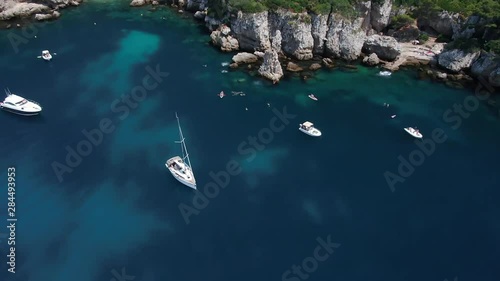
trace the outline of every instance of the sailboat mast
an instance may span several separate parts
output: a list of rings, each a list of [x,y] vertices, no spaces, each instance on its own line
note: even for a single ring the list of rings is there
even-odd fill
[[[187,159],[187,163],[190,168],[191,166],[191,165],[188,153],[187,148],[185,144],[185,140],[183,136],[182,130],[180,124],[179,118],[178,117],[176,112],[176,116],[179,130],[181,146],[183,156],[183,160],[186,159]]]

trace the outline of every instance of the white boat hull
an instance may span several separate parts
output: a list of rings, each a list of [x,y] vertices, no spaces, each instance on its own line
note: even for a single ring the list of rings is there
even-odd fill
[[[196,183],[193,172],[192,171],[190,167],[186,165],[178,155],[167,160],[166,164],[165,165],[175,179],[176,179],[181,183],[191,188],[196,190]],[[183,169],[178,169],[171,165],[174,163],[176,163],[180,165]]]
[[[315,128],[314,128],[307,130],[300,127],[299,126],[299,130],[306,134],[310,136],[317,137],[321,136],[322,135],[321,131]]]
[[[412,136],[418,139],[424,138],[423,137],[423,135],[418,132],[416,132],[414,131],[409,128],[404,128],[405,131]]]
[[[52,58],[52,56],[44,56],[46,57],[42,56],[42,58],[46,61],[50,61]]]
[[[35,112],[29,112],[21,111],[6,107],[0,105],[0,108],[4,110],[5,111],[19,115],[26,116],[32,116],[39,115],[41,111]]]

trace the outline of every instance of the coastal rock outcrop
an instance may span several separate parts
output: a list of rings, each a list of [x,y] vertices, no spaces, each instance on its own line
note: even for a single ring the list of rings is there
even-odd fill
[[[50,14],[35,14],[35,19],[39,21],[49,20],[58,18],[59,16],[60,18],[60,13],[56,11],[54,11]]]
[[[195,16],[193,17],[200,20],[204,20],[206,16],[207,15],[205,11],[196,11],[193,16]]]
[[[68,6],[78,6],[82,0],[55,0],[33,1],[37,3],[32,3],[20,0],[0,0],[0,21],[6,20],[10,20],[16,18],[24,18],[34,16],[35,19],[40,21],[58,18],[60,15],[59,10]]]
[[[368,37],[363,46],[363,50],[368,54],[376,53],[380,59],[392,61],[396,59],[401,53],[401,48],[398,42],[393,37],[376,35],[373,35]]]
[[[247,51],[256,51],[254,50],[264,51],[270,47],[270,34],[268,24],[268,13],[267,11],[260,13],[248,14],[242,13],[240,10],[237,14],[236,18],[232,19],[231,26],[239,43],[241,49]]]
[[[480,52],[474,52],[472,53],[457,49],[450,49],[452,50],[447,50],[438,55],[438,64],[442,67],[452,72],[458,72],[464,69],[471,67],[475,60],[480,56]]]
[[[232,57],[232,59],[235,63],[240,64],[245,63],[243,64],[254,63],[258,61],[258,57],[255,55],[251,53],[243,52],[241,52]]]
[[[129,5],[133,7],[138,7],[146,5],[150,3],[152,1],[148,0],[132,0]]]
[[[265,52],[263,64],[259,67],[258,73],[262,76],[274,82],[275,83],[279,81],[283,76],[283,71],[280,63],[278,57],[276,50],[272,49],[270,49]]]
[[[473,62],[471,66],[471,72],[474,76],[479,77],[486,79],[492,86],[496,87],[500,87],[500,62],[498,62],[499,58],[491,53],[482,52],[478,59]]]
[[[8,2],[3,2],[3,10],[0,14],[0,20],[9,20],[15,18],[27,17],[33,14],[39,14],[49,12],[50,8],[46,6],[41,4],[31,3],[17,3],[13,1]]]
[[[379,32],[383,30],[389,24],[391,13],[393,2],[392,0],[379,0],[371,2],[371,9],[370,20],[372,28]]]
[[[234,38],[230,35],[231,31],[231,29],[224,25],[219,28],[219,29],[212,32],[210,36],[211,40],[214,45],[219,46],[222,51],[230,52],[231,51],[239,50],[239,42]]]
[[[370,54],[370,55],[363,58],[363,63],[367,65],[372,66],[376,65],[380,63],[380,61],[376,53],[375,53]]]

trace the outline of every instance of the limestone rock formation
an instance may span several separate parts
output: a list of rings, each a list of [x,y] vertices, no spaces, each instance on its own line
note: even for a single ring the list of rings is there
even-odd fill
[[[368,54],[375,53],[381,59],[390,61],[394,60],[399,56],[401,52],[401,48],[399,44],[393,37],[376,35],[371,35],[373,36],[368,37],[366,41],[363,46],[363,50]]]
[[[450,71],[454,72],[458,72],[464,69],[470,68],[478,57],[480,56],[480,52],[467,52],[462,50],[456,49],[450,49],[452,50],[447,50],[441,53],[438,57],[438,64],[442,67]]]
[[[279,61],[277,52],[273,49],[272,49],[265,51],[264,61],[262,65],[260,67],[258,71],[260,75],[274,82],[275,83],[279,81],[283,76],[283,71]]]

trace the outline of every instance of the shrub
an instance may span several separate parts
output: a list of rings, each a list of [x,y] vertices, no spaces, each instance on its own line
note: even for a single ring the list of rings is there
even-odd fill
[[[400,28],[411,24],[415,21],[411,16],[404,14],[403,15],[399,15],[395,16],[391,19],[391,23],[392,27],[396,29],[400,29]]]
[[[419,36],[418,40],[422,43],[424,43],[428,41],[429,39],[429,35],[425,33],[421,33]]]
[[[492,40],[488,41],[485,45],[485,49],[488,51],[492,52],[498,55],[500,55],[500,39],[496,39],[498,40]]]
[[[262,12],[266,10],[266,6],[261,3],[260,1],[252,0],[230,0],[230,5],[233,9],[240,10],[243,12],[248,13],[257,13]]]
[[[481,47],[481,46],[478,40],[474,38],[468,39],[459,38],[449,43],[444,47],[447,49],[457,49],[465,51],[472,52],[480,51]]]

